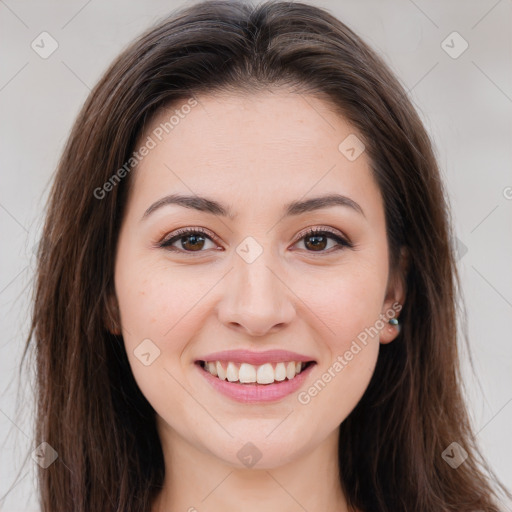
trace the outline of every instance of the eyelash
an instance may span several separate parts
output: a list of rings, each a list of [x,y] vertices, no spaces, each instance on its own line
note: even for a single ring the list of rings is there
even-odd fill
[[[217,238],[202,228],[182,228],[173,233],[172,237],[163,240],[159,242],[158,247],[174,252],[189,254],[195,256],[196,254],[205,252],[204,250],[196,251],[186,251],[172,246],[173,243],[189,235],[203,235],[215,243]],[[334,231],[328,228],[309,228],[306,232],[300,233],[298,238],[294,244],[296,244],[305,238],[313,236],[324,235],[338,243],[338,246],[328,250],[316,251],[305,251],[313,254],[317,253],[322,254],[330,254],[345,247],[349,248],[353,248],[353,244],[341,237]]]

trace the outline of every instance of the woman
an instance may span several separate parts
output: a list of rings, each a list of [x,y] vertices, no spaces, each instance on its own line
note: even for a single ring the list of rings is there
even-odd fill
[[[243,505],[245,510],[400,511],[497,511],[497,500],[477,449],[461,394],[457,355],[455,307],[457,285],[447,204],[430,141],[403,88],[376,54],[345,25],[321,9],[301,3],[273,2],[254,7],[244,3],[213,1],[186,7],[135,41],[112,65],[92,92],[77,119],[58,168],[40,247],[37,287],[31,335],[37,355],[38,387],[37,442],[56,456],[39,471],[42,511],[235,510]]]

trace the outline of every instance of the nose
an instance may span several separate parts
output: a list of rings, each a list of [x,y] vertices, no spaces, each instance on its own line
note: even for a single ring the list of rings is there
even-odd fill
[[[248,263],[235,254],[233,263],[234,267],[227,275],[224,283],[223,298],[219,305],[218,313],[220,321],[229,328],[244,332],[249,335],[260,336],[278,331],[290,323],[296,313],[293,303],[293,294],[282,271],[274,270],[279,268],[268,254],[271,251],[264,251],[255,261]]]

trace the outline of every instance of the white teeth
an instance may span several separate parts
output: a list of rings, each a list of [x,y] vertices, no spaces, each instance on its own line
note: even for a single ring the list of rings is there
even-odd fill
[[[277,381],[281,381],[285,380],[286,376],[286,368],[284,363],[281,362],[276,365],[275,372],[275,380]]]
[[[286,366],[286,375],[288,379],[292,379],[295,375],[295,363],[293,362],[288,362]]]
[[[270,363],[267,363],[260,366],[257,371],[257,382],[260,384],[266,384],[274,382],[274,369]]]
[[[239,381],[242,383],[252,383],[256,382],[257,378],[256,368],[252,364],[242,363],[239,370]]]
[[[207,362],[208,370],[212,375],[216,376],[218,375],[217,370],[216,364],[213,362]]]
[[[216,369],[218,377],[222,380],[225,380],[226,378],[226,373],[224,369],[219,361],[217,361],[216,364]]]
[[[239,376],[238,368],[237,368],[234,363],[230,362],[229,361],[227,368],[226,377],[227,375],[227,380],[231,382],[235,382],[239,380]]]
[[[286,379],[291,380],[304,369],[305,363],[291,361],[286,363],[282,362],[277,363],[274,368],[273,363],[267,363],[257,366],[247,363],[240,363],[228,362],[226,367],[220,361],[212,362],[213,361],[204,363],[204,368],[211,374],[222,380],[227,380],[230,382],[239,382],[245,384],[253,383],[264,384],[270,384],[276,381],[280,382]]]

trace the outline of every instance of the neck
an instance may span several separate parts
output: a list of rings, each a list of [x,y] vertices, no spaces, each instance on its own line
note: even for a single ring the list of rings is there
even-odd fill
[[[177,510],[192,512],[219,512],[227,510],[244,510],[244,512],[259,512],[263,510],[283,512],[290,512],[302,509],[311,512],[348,512],[340,481],[338,467],[338,428],[311,452],[301,454],[286,464],[264,469],[234,467],[209,453],[200,450],[183,439],[160,420],[159,425],[165,464],[165,479],[163,487],[152,508],[152,512],[172,512]]]

